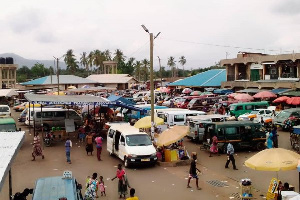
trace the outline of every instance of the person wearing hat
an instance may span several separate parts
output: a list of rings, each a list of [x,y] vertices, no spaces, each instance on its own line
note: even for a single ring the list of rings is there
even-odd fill
[[[197,171],[200,172],[201,172],[196,166],[197,155],[196,152],[193,152],[192,155],[192,159],[190,167],[189,176],[188,181],[187,188],[191,188],[190,184],[190,180],[193,178],[197,179],[196,180],[196,185],[198,190],[202,190],[201,189],[198,184],[198,178],[199,180],[198,176]]]

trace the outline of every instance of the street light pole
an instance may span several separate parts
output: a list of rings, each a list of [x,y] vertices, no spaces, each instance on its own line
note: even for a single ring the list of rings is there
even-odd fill
[[[58,92],[58,96],[60,91],[59,84],[59,59],[61,58],[57,58],[53,56],[54,57],[56,61],[57,73],[57,80]]]
[[[154,37],[153,38],[153,33],[150,33],[148,29],[143,25],[141,25],[145,32],[149,33],[150,39],[150,87],[151,105],[151,137],[154,138],[154,128],[155,124],[154,117],[154,100],[155,102],[154,93],[154,88],[153,71],[153,42],[155,38],[157,38],[160,33],[160,32]]]
[[[161,60],[159,56],[157,56],[159,60],[160,71],[161,85],[162,88],[162,84],[163,80],[161,79],[163,79],[162,76],[162,71],[161,64]]]

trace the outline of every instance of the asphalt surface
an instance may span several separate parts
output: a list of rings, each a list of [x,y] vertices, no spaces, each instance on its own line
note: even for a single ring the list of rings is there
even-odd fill
[[[163,167],[159,166],[151,167],[135,167],[126,169],[130,185],[136,189],[136,194],[141,200],[164,199],[168,200],[181,199],[193,200],[196,199],[238,199],[239,191],[239,180],[243,178],[250,178],[255,189],[254,192],[256,199],[263,199],[266,194],[271,178],[276,177],[276,172],[271,172],[255,171],[244,166],[244,161],[256,153],[251,151],[236,152],[235,158],[238,169],[237,171],[233,170],[231,164],[229,169],[225,169],[226,155],[209,157],[209,152],[200,150],[200,145],[185,139],[184,144],[189,152],[194,151],[198,153],[198,168],[202,169],[202,174],[200,175],[199,184],[202,190],[196,190],[195,180],[191,181],[191,189],[186,188],[189,166],[171,167]],[[45,160],[38,156],[35,161],[31,161],[33,133],[29,132],[28,127],[18,122],[18,127],[26,131],[25,141],[12,166],[13,189],[13,193],[21,191],[25,188],[34,188],[35,182],[38,178],[50,176],[61,176],[64,170],[70,170],[79,182],[84,185],[86,177],[91,175],[95,172],[104,177],[106,188],[106,197],[101,197],[98,199],[118,199],[117,188],[117,180],[111,182],[111,178],[115,176],[117,165],[122,162],[117,158],[109,156],[106,150],[106,141],[105,139],[102,154],[103,161],[97,161],[95,150],[93,156],[87,156],[85,150],[85,145],[77,141],[75,136],[71,137],[73,144],[71,151],[71,156],[72,164],[68,164],[65,157],[64,142],[57,141],[50,147],[44,147]],[[299,187],[298,172],[296,171],[286,171],[278,173],[279,179],[294,185],[297,192]],[[279,131],[279,147],[291,149],[289,141],[289,133]],[[6,182],[0,194],[0,200],[8,199],[8,178],[6,178]],[[13,116],[16,120],[20,113],[13,112]]]

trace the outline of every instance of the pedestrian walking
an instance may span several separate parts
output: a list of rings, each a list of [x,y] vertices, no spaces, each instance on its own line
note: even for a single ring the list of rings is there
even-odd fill
[[[35,157],[38,156],[42,156],[42,159],[44,159],[44,157],[43,152],[41,147],[39,134],[37,131],[36,134],[33,139],[33,146],[32,157],[33,157],[32,161],[35,161]]]
[[[93,150],[93,137],[90,132],[89,132],[85,139],[86,141],[86,148],[87,156],[89,152],[90,152],[92,156]]]
[[[274,124],[273,126],[272,133],[273,137],[272,140],[273,138],[273,146],[274,148],[278,148],[278,137],[279,135],[277,133],[277,128]]]
[[[66,158],[68,163],[71,164],[70,153],[70,152],[72,145],[72,140],[71,142],[70,138],[67,138],[66,143],[65,141],[65,146]]]
[[[88,177],[86,184],[86,189],[85,193],[84,200],[94,200],[98,197],[97,194],[98,189],[99,185],[99,183],[97,179],[97,173],[93,173],[92,177]]]
[[[128,181],[127,176],[124,169],[122,169],[122,164],[118,164],[118,169],[115,177],[111,179],[112,181],[117,178],[118,178],[118,193],[120,198],[125,198],[128,192],[127,190],[128,186],[130,188]]]
[[[228,166],[231,160],[233,167],[234,170],[239,170],[236,168],[234,154],[234,148],[232,144],[230,142],[227,146],[227,161],[225,165],[225,168],[229,168]]]
[[[219,156],[220,154],[218,152],[218,139],[215,135],[212,139],[212,143],[210,149],[210,156],[208,157],[212,157],[212,154],[214,154],[218,153]]]
[[[101,195],[102,196],[106,196],[104,183],[103,178],[103,176],[100,176],[99,179],[99,187]]]
[[[199,173],[201,172],[196,166],[197,155],[194,151],[192,154],[192,159],[190,167],[189,176],[188,181],[187,188],[191,188],[190,184],[190,180],[193,178],[197,179],[196,180],[196,186],[198,190],[202,190],[201,189],[198,184],[198,174]],[[196,172],[198,171],[198,173]]]
[[[138,200],[140,199],[136,196],[135,195],[135,190],[136,189],[132,188],[130,190],[130,197],[129,197],[125,200]]]
[[[101,161],[101,157],[102,147],[103,138],[100,136],[99,136],[95,138],[97,153],[97,157],[98,161]]]
[[[267,144],[267,148],[269,149],[273,148],[273,136],[272,132],[273,131],[269,132],[266,134]]]

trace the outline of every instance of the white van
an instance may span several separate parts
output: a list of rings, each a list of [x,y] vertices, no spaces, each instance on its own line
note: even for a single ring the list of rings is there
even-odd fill
[[[6,116],[5,117],[11,116],[11,114],[10,107],[7,105],[0,105],[0,116],[2,117]]]
[[[156,150],[153,145],[151,140],[147,133],[141,132],[136,128],[128,123],[124,124],[125,123],[115,123],[113,124],[107,124],[111,126],[108,131],[107,144],[107,150],[111,155],[115,155],[121,159],[124,163],[126,168],[132,164],[152,164],[154,165],[157,161]]]
[[[30,125],[33,126],[35,122],[35,127],[37,128],[41,128],[41,124],[43,123],[43,127],[45,131],[49,131],[51,127],[65,127],[65,119],[73,119],[75,127],[77,127],[83,124],[83,122],[82,118],[77,112],[72,109],[52,108],[35,108],[31,110],[30,111],[30,120],[29,117],[29,112],[27,112],[25,124],[29,126],[29,119],[30,121]]]
[[[193,116],[187,117],[187,124],[189,127],[189,132],[187,136],[189,138],[197,142],[199,142],[203,141],[203,137],[205,128],[205,123],[214,122],[218,122],[225,121],[228,116],[217,114],[211,114],[213,115],[209,115]]]
[[[133,99],[135,102],[142,101],[142,100],[144,97],[149,91],[142,91],[144,92],[139,92],[133,95]]]

